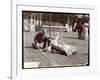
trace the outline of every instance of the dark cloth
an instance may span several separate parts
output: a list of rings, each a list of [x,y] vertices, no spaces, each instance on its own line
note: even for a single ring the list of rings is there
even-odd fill
[[[78,32],[82,32],[83,30],[83,26],[80,22],[76,24],[78,25],[77,26]]]
[[[46,33],[40,32],[38,33],[37,33],[34,39],[34,42],[37,48],[37,43],[42,43],[43,41],[43,49],[49,46],[50,44],[50,38]]]
[[[83,27],[81,23],[78,23],[77,26],[78,34],[78,38],[81,39],[82,37]]]
[[[83,32],[83,27],[80,25],[78,28],[78,32]]]
[[[34,38],[34,42],[36,42],[41,43],[45,34],[46,33],[40,32],[39,33],[38,32]]]
[[[43,39],[44,44],[43,45],[43,49],[49,46],[50,46],[50,42],[51,42],[49,37],[45,36]]]
[[[46,34],[43,32],[39,32],[35,35],[34,39],[34,43],[32,43],[33,48],[38,49],[39,47],[38,48],[37,43],[39,43],[43,42],[43,36]]]

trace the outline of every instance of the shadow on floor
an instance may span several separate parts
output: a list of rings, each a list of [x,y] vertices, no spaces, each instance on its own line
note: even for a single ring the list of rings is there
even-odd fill
[[[24,46],[24,48],[34,48],[31,46]]]

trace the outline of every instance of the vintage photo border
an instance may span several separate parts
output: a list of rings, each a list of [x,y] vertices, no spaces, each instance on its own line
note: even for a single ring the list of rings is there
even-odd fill
[[[12,27],[13,27],[13,25],[15,25],[16,24],[16,27],[15,28],[16,28],[16,33],[14,33],[14,31],[15,29],[13,30],[13,28],[12,28],[12,67],[11,67],[12,69],[11,69],[11,75],[12,75],[12,78],[14,80],[17,77],[17,75],[19,75],[20,72],[18,68],[19,65],[18,64],[20,63],[18,62],[18,54],[17,55],[18,51],[17,51],[18,49],[17,48],[18,45],[17,45],[18,44],[17,38],[18,39],[18,34],[17,34],[17,30],[19,29],[17,28],[18,25],[17,25],[17,16],[19,15],[17,14],[17,6],[20,6],[21,4],[17,4],[16,6],[13,6],[14,7],[14,9],[12,9]],[[42,6],[39,5],[24,5],[24,6],[51,7],[53,8],[55,7],[55,8],[71,8],[72,9],[73,8],[73,9],[88,9],[92,11],[90,13],[93,13],[92,15],[95,17],[95,13],[92,12],[94,11],[94,8],[92,7],[92,8],[89,8],[89,7],[85,8],[83,7],[83,8],[77,7],[77,8],[74,8],[74,7],[44,6],[42,5]],[[41,71],[39,69],[35,70],[36,72],[41,74]],[[91,71],[94,72],[95,70],[91,70],[91,69],[89,69],[89,67],[86,67],[87,68],[87,70],[91,70],[90,73],[91,73]],[[15,18],[13,15],[16,15],[16,20],[14,20]],[[91,62],[91,59],[89,58],[89,62]],[[33,74],[33,71],[29,69],[30,72],[32,71]],[[88,44],[90,45],[90,40]],[[93,66],[92,69],[95,67]],[[48,69],[45,70],[48,71]],[[94,25],[95,22],[93,24]],[[90,51],[89,49],[88,51]],[[21,68],[20,70],[22,70]],[[23,72],[21,72],[23,74]],[[64,73],[66,73],[65,71]],[[16,43],[13,43],[16,42]],[[75,69],[75,68],[72,68]],[[43,72],[43,69],[42,69]],[[89,33],[91,33],[89,32]],[[16,36],[14,37],[14,36]],[[14,46],[16,46],[14,47]],[[51,70],[52,71],[52,69]],[[63,70],[62,71],[63,72]],[[79,72],[79,73],[81,73]],[[49,74],[51,74],[49,73]],[[23,5],[22,6],[23,6]],[[15,8],[16,8],[16,9]],[[15,10],[14,9],[15,9]],[[15,13],[16,13],[16,14]],[[91,17],[91,16],[90,16]],[[93,17],[92,17],[93,18]],[[14,21],[13,20],[14,20]],[[13,22],[14,22],[14,23]],[[91,23],[90,23],[91,24]],[[13,33],[14,33],[14,34]],[[95,34],[94,34],[95,35]],[[15,53],[14,52],[15,52]],[[89,52],[90,53],[90,52]],[[90,55],[90,54],[89,54]],[[14,64],[13,64],[14,63]],[[90,64],[90,63],[89,63]],[[53,69],[54,70],[54,69]],[[56,69],[55,69],[56,70]],[[59,69],[60,70],[60,69]],[[87,71],[88,72],[88,71]],[[74,72],[73,72],[74,73]],[[83,72],[84,73],[84,72]],[[54,73],[53,73],[54,74]],[[31,75],[30,76],[31,76]]]
[[[88,42],[88,64],[78,64],[67,66],[68,65],[60,66],[59,64],[59,66],[45,67],[36,67],[28,68],[24,68],[24,54],[25,56],[24,49],[24,35],[23,24],[23,20],[22,21],[22,69],[36,69],[41,68],[39,69],[44,68],[57,68],[70,67],[77,67],[90,66],[90,30],[89,31]],[[57,14],[55,13],[60,14],[75,14],[80,15],[78,14],[82,15],[80,14],[86,15],[84,14],[89,15],[89,23],[90,25],[90,13],[81,13],[83,12],[79,13],[73,13],[67,12],[69,13],[65,12],[52,12],[38,11],[27,11],[26,9],[27,12],[31,12],[42,13],[53,13]],[[23,11],[21,12],[25,11],[26,10],[21,10]],[[90,27],[89,25],[89,29],[90,29]],[[49,7],[51,7],[50,5]],[[23,19],[23,15],[22,18]],[[58,8],[58,7],[57,6],[57,8]]]

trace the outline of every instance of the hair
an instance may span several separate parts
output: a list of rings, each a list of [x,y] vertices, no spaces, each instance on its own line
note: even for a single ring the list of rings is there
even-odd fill
[[[42,32],[45,33],[48,31],[46,29],[42,29]]]

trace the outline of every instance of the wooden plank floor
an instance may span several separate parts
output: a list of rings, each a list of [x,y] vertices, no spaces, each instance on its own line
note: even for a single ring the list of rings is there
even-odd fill
[[[48,67],[63,66],[71,66],[84,65],[88,63],[88,41],[82,40],[77,39],[77,33],[75,32],[60,32],[60,36],[58,42],[62,44],[69,44],[73,46],[77,47],[78,51],[78,53],[74,55],[69,56],[58,54],[53,54],[49,52],[42,52],[42,49],[33,49],[31,45],[32,45],[33,35],[32,33],[28,32],[24,32],[24,62],[40,62],[39,68],[40,67]]]

